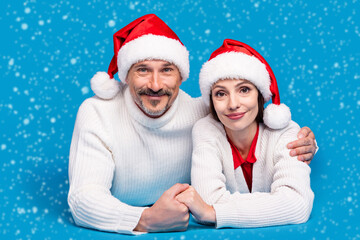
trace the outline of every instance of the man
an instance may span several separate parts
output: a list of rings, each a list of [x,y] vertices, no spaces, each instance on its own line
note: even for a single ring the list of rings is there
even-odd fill
[[[91,81],[91,87],[97,96],[84,101],[79,110],[76,121],[71,145],[69,171],[70,186],[68,201],[74,219],[77,225],[100,230],[131,234],[142,232],[179,231],[186,230],[189,218],[189,209],[174,198],[189,187],[192,146],[191,133],[193,124],[208,113],[200,98],[195,100],[179,89],[181,82],[187,80],[189,73],[189,65],[188,52],[174,32],[157,16],[150,14],[137,19],[114,34],[114,55],[107,73],[97,73]],[[305,137],[292,143],[292,154],[301,157],[303,161],[311,160],[315,150],[314,137],[310,129],[304,128],[299,132]],[[118,72],[121,83],[114,80],[113,75]]]

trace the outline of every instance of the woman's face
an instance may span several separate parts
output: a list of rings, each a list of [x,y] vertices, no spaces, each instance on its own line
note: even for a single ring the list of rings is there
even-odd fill
[[[215,111],[219,119],[226,128],[233,131],[241,131],[247,129],[250,125],[255,123],[255,119],[258,113],[258,90],[253,84],[248,81],[240,79],[227,79],[223,80],[220,80],[215,83],[212,88],[211,96],[213,101]]]

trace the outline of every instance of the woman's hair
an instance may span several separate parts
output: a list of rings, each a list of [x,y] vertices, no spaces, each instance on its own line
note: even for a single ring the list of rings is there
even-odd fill
[[[256,89],[258,92],[258,113],[255,119],[256,122],[259,123],[263,123],[263,119],[264,107],[265,101],[262,95],[258,89],[256,87]],[[215,110],[212,98],[212,89],[210,92],[210,111],[214,119],[220,122],[221,122],[217,115],[216,111]]]

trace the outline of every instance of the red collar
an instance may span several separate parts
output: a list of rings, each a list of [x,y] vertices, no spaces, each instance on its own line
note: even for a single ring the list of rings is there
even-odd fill
[[[234,164],[234,169],[235,169],[241,165],[246,162],[249,163],[255,163],[257,159],[256,160],[255,153],[256,145],[258,137],[259,129],[259,125],[257,125],[257,130],[251,145],[248,156],[247,156],[246,160],[244,160],[236,147],[232,142],[228,136],[227,135],[228,142],[229,142],[231,146]]]

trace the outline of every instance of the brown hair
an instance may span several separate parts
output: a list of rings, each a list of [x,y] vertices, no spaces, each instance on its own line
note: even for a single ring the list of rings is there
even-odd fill
[[[265,101],[262,95],[258,89],[256,88],[258,92],[258,113],[255,119],[256,122],[259,123],[263,123],[264,106],[265,102]],[[220,123],[220,119],[219,119],[215,110],[212,98],[212,93],[211,95],[212,90],[211,89],[210,96],[210,112],[215,120],[219,121]]]

